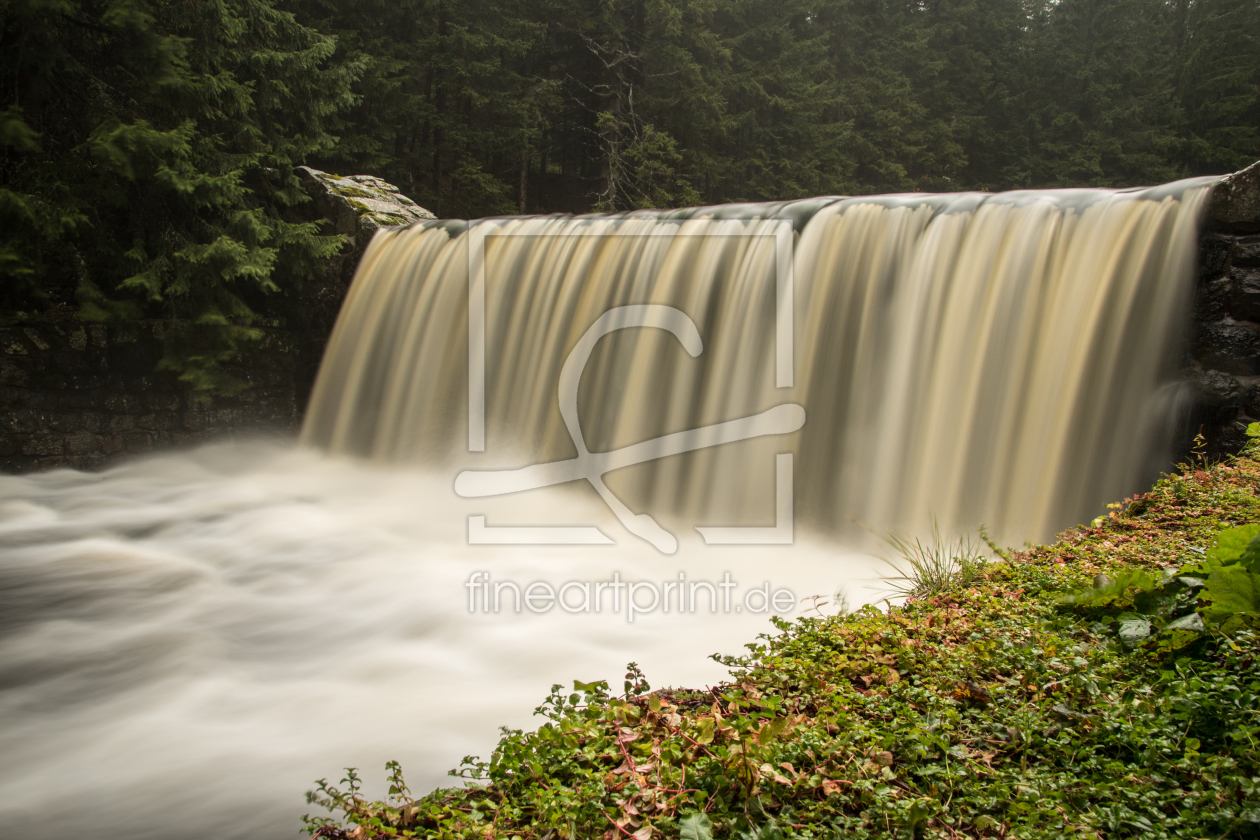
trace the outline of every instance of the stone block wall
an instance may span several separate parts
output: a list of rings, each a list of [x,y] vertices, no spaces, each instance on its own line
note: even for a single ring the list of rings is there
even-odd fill
[[[293,386],[293,349],[282,330],[268,330],[259,358],[269,362],[231,371],[251,382],[252,388],[238,395],[207,402],[194,401],[173,375],[155,369],[162,354],[162,337],[170,322],[153,321],[101,324],[49,319],[0,328],[0,471],[17,472],[66,466],[81,469],[98,468],[127,455],[190,444],[232,435],[243,430],[287,432],[296,429],[299,413]]]
[[[1181,454],[1188,452],[1190,440],[1200,432],[1207,441],[1209,454],[1215,457],[1237,452],[1246,441],[1245,430],[1248,423],[1260,421],[1260,162],[1226,178],[1215,188],[1201,240],[1193,327],[1185,375],[1192,386],[1193,402],[1182,437]]]

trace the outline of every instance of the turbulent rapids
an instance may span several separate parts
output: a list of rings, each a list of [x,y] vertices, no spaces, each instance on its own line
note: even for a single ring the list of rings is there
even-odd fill
[[[578,390],[576,415],[592,453],[737,420],[785,404],[802,406],[808,419],[798,432],[648,460],[607,475],[608,484],[630,509],[695,521],[763,520],[773,502],[775,452],[793,454],[796,516],[815,529],[841,534],[855,523],[914,528],[934,519],[957,529],[985,523],[1008,539],[1044,538],[1095,513],[1104,502],[1134,490],[1163,460],[1177,390],[1166,385],[1189,298],[1199,215],[1209,180],[1131,191],[1082,190],[837,199],[593,217],[546,217],[426,224],[379,235],[366,253],[321,368],[302,436],[307,443],[384,461],[457,464],[478,469],[573,457],[576,439],[556,400],[565,359],[591,324],[615,307],[653,306],[681,311],[696,327],[704,348],[694,353],[662,329],[626,329],[595,346]]]
[[[0,480],[0,824],[14,838],[283,838],[295,836],[311,782],[357,765],[377,796],[384,761],[401,760],[415,791],[451,782],[444,774],[466,754],[490,755],[499,725],[524,726],[552,683],[609,678],[614,684],[633,658],[657,685],[712,685],[725,677],[708,653],[733,653],[768,627],[766,613],[694,600],[696,581],[737,581],[742,589],[783,587],[797,612],[846,588],[853,606],[883,598],[881,562],[853,548],[853,528],[989,527],[1010,541],[1041,537],[1088,517],[1162,465],[1178,393],[1168,376],[1187,313],[1198,220],[1209,182],[1192,180],[1155,189],[833,199],[655,213],[431,223],[377,235],[364,257],[320,371],[299,447],[290,441],[224,445],[136,460],[95,475],[64,470]],[[662,608],[597,612],[489,610],[489,581],[640,582],[664,598]]]

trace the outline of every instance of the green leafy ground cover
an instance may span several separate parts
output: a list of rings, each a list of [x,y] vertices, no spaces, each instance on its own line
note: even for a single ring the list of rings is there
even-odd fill
[[[412,798],[397,764],[391,764],[388,802],[366,802],[354,770],[337,786],[322,782],[307,798],[337,816],[306,818],[313,838],[603,838],[607,840],[916,837],[1131,837],[1239,838],[1260,836],[1260,634],[1254,627],[1260,542],[1249,535],[1260,521],[1260,460],[1247,456],[1203,469],[1187,467],[1052,545],[1002,554],[971,582],[882,612],[870,606],[849,615],[784,620],[740,657],[719,658],[733,669],[731,682],[706,691],[652,690],[633,665],[619,697],[602,682],[555,689],[538,710],[548,720],[534,732],[506,730],[490,761],[467,758],[459,772],[466,785]]]

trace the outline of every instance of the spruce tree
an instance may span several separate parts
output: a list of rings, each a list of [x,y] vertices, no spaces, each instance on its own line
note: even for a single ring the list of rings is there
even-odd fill
[[[317,225],[284,221],[284,211],[307,200],[292,168],[336,143],[327,126],[330,115],[349,104],[356,66],[331,62],[335,40],[300,24],[268,0],[202,0],[191,4],[150,0],[10,0],[0,5],[0,66],[4,70],[3,186],[0,190],[0,264],[11,306],[56,305],[59,287],[71,287],[81,316],[90,319],[161,317],[173,319],[162,366],[175,371],[194,391],[234,391],[244,386],[223,374],[222,365],[256,340],[271,297],[284,285],[292,285],[341,246],[337,238],[318,236]]]
[[[1178,178],[1176,125],[1179,119],[1174,76],[1169,7],[1161,0],[1046,0],[1034,13],[1023,50],[1028,84],[1015,111],[1023,117],[1012,127],[1024,150],[1020,160],[1007,168],[1004,181],[1017,187],[1128,186],[1166,182]]]
[[[1251,164],[1260,154],[1260,3],[1250,0],[1176,0],[1176,28],[1174,34],[1178,92],[1183,121],[1179,127],[1183,140],[1179,157],[1189,175],[1226,174]]]

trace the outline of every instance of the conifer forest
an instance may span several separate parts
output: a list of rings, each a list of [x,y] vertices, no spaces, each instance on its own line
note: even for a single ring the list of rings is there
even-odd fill
[[[50,287],[68,288],[80,318],[175,317],[199,325],[167,360],[197,390],[215,390],[217,364],[246,345],[272,291],[293,283],[338,244],[287,210],[307,200],[292,172],[301,163],[332,172],[378,174],[441,218],[644,208],[896,192],[1150,185],[1192,175],[1228,173],[1260,157],[1260,3],[1254,0],[463,0],[5,0],[0,3],[0,294],[7,309],[39,311]]]

